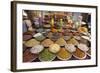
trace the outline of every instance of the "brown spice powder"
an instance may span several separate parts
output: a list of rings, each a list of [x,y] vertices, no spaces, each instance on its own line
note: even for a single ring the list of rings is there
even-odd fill
[[[85,52],[84,52],[77,48],[75,52],[73,53],[76,57],[81,58],[83,58],[85,56]]]
[[[23,54],[23,62],[30,62],[36,59],[37,58],[37,54],[32,54],[28,48]]]

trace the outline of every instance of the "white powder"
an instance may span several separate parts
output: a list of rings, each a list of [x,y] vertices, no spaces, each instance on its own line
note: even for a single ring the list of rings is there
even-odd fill
[[[36,54],[40,52],[45,48],[41,45],[36,45],[29,50],[31,51],[29,52],[34,53]]]
[[[65,49],[72,53],[73,52],[77,51],[76,50],[76,47],[72,44],[66,44],[65,47]]]
[[[38,33],[33,36],[33,37],[37,37],[43,35],[40,33]]]
[[[81,48],[81,50],[86,52],[86,51],[90,50],[89,49],[86,45],[81,43],[82,44],[79,44],[77,45],[80,50]]]

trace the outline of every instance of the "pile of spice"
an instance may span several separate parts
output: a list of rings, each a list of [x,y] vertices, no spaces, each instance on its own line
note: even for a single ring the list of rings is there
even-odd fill
[[[39,55],[39,60],[42,61],[51,61],[55,59],[56,55],[52,53],[47,49],[49,48],[45,48]]]
[[[38,33],[33,36],[33,38],[34,36],[37,41],[41,41],[45,39],[45,37],[40,33]]]
[[[77,48],[75,52],[73,54],[74,57],[78,59],[85,59],[86,57],[86,53],[81,50]]]
[[[30,52],[33,53],[37,54],[41,52],[44,48],[42,45],[36,45],[30,49]]]
[[[27,49],[23,54],[23,62],[31,62],[37,58],[39,56],[37,54],[31,53],[29,49]]]
[[[79,43],[75,38],[72,38],[66,42],[69,44],[78,45]]]
[[[71,53],[75,52],[76,51],[76,47],[72,44],[66,44],[65,47],[65,49],[69,51]]]
[[[56,53],[60,51],[60,46],[57,44],[51,44],[49,47],[49,51],[53,53]]]
[[[59,45],[60,46],[65,46],[67,44],[65,40],[63,38],[59,38],[55,43]]]
[[[64,48],[61,48],[59,52],[57,53],[57,57],[61,60],[69,60],[71,57],[73,55]]]
[[[24,43],[26,47],[27,46],[28,47],[32,47],[36,45],[40,44],[40,42],[34,39],[31,39],[29,40]]]
[[[49,39],[46,39],[41,42],[41,43],[44,47],[48,47],[52,44],[54,44],[54,42],[53,41]]]

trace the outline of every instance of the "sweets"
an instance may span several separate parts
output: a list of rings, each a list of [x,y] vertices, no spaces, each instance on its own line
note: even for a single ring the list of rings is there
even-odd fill
[[[71,58],[72,54],[70,53],[66,50],[64,49],[66,48],[61,48],[59,52],[57,53],[57,57],[61,60],[67,60]]]
[[[49,51],[53,53],[56,53],[60,51],[60,46],[57,44],[51,44],[49,47]]]

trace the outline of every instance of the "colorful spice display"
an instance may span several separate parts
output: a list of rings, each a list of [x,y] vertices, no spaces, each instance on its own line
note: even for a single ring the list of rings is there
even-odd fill
[[[86,13],[72,12],[67,12],[51,11],[47,11],[29,10],[25,10],[22,12],[24,12],[28,15],[24,16],[23,14],[23,35],[23,43],[22,41],[23,49],[23,62],[33,62],[50,61],[59,61],[76,60],[85,60],[87,59],[86,56],[92,57],[91,56],[91,29],[89,28],[90,26],[90,22],[88,22],[88,17],[86,20],[85,16],[87,17],[91,14]]]

